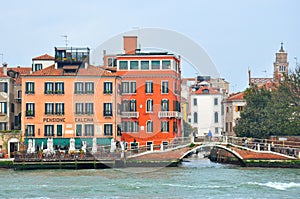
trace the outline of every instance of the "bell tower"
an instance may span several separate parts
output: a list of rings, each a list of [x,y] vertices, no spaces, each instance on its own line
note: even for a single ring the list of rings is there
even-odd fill
[[[279,52],[276,53],[276,59],[274,63],[274,73],[273,78],[275,82],[278,82],[283,80],[284,76],[284,74],[288,74],[288,69],[289,63],[287,61],[287,53],[283,48],[283,42],[281,42],[281,47],[279,51]]]

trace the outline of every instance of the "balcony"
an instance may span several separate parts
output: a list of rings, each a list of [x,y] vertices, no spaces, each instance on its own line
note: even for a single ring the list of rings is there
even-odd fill
[[[139,118],[139,112],[122,112],[121,114],[121,118]]]
[[[161,118],[174,118],[181,119],[182,117],[182,116],[181,112],[175,111],[159,111],[158,113],[158,117]]]

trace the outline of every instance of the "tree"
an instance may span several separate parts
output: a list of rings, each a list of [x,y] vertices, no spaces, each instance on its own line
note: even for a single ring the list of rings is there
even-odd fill
[[[271,136],[290,135],[300,135],[300,114],[300,69],[298,66],[295,71],[285,76],[283,81],[277,84],[272,84],[272,86],[268,88],[266,86],[260,87],[255,86],[248,88],[245,92],[245,98],[247,105],[245,108],[244,112],[241,113],[241,117],[234,129],[238,136],[254,137],[259,138],[267,138]]]

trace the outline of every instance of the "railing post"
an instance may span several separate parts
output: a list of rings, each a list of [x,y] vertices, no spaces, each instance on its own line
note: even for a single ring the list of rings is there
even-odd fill
[[[161,143],[161,149],[159,150],[163,151],[164,149],[163,143]]]
[[[152,144],[150,145],[151,151],[152,153],[154,150],[154,145]]]
[[[271,144],[268,144],[268,151],[271,151]]]
[[[257,146],[257,151],[260,151],[260,143],[258,143]]]

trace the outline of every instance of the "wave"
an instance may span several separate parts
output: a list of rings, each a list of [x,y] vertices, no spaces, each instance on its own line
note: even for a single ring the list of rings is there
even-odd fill
[[[179,184],[175,184],[167,183],[165,184],[161,184],[164,186],[175,187],[190,188],[198,188],[202,189],[217,188],[236,188],[235,186],[225,185],[204,185],[206,184],[200,185],[191,185]]]
[[[273,188],[279,190],[285,190],[291,188],[295,188],[300,187],[300,183],[290,182],[288,183],[274,182],[261,183],[255,182],[248,182],[247,184],[253,185],[257,185],[262,186]]]

